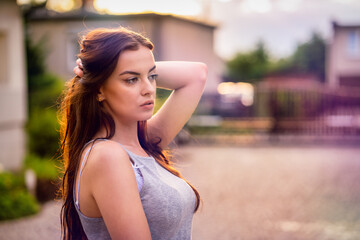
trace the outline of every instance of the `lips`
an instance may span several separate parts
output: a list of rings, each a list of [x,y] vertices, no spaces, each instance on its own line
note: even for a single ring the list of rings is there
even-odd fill
[[[149,106],[154,104],[154,101],[153,100],[149,100],[140,105],[141,106],[148,106],[149,104]]]

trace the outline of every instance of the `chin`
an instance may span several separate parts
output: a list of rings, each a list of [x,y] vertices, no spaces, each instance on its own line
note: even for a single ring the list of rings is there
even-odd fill
[[[150,119],[152,119],[150,118],[154,115],[152,114],[148,114],[148,115],[140,117],[138,121],[146,121]]]

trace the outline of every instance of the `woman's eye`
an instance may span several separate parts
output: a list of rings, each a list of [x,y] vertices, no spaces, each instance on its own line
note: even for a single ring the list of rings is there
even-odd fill
[[[138,79],[137,77],[133,77],[133,78],[126,79],[127,84],[128,83],[131,84],[135,83]]]
[[[158,74],[153,74],[149,76],[149,80],[156,80],[158,76]]]

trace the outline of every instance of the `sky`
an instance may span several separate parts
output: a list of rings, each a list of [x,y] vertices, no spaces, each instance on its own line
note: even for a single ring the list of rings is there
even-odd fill
[[[334,20],[341,24],[355,24],[360,25],[360,0],[242,0],[224,1],[213,2],[212,13],[212,20],[221,23],[215,38],[215,44],[217,53],[223,58],[228,58],[234,55],[235,52],[245,52],[253,48],[260,39],[264,41],[271,55],[275,58],[285,57],[291,54],[296,48],[297,44],[302,43],[310,39],[313,32],[317,32],[321,34],[327,42],[331,42],[332,32],[332,26],[331,22]]]
[[[332,27],[331,21],[335,20],[341,24],[355,24],[360,25],[360,0],[150,0],[94,0],[94,4],[97,10],[107,13],[124,13],[150,11],[165,13],[171,13],[201,18],[216,24],[218,26],[214,37],[215,43],[214,50],[222,59],[229,59],[237,52],[246,52],[254,48],[259,40],[263,40],[271,56],[275,58],[279,58],[288,56],[295,50],[297,45],[306,41],[311,37],[312,32],[318,32],[324,37],[327,42],[331,41]],[[72,7],[73,0],[48,0],[48,6],[60,10],[66,10]],[[19,3],[27,2],[31,0],[18,0]],[[44,1],[42,0],[32,0],[35,1]]]

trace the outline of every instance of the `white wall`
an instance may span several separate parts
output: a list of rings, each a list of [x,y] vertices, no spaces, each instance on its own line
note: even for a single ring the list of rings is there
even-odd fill
[[[88,31],[96,28],[107,27],[115,27],[122,26],[127,27],[131,26],[131,29],[141,32],[147,32],[151,23],[147,22],[142,22],[139,20],[130,22],[125,20],[120,21],[108,20],[88,20],[83,22],[81,21],[53,21],[49,20],[47,21],[35,21],[30,23],[28,30],[32,41],[36,44],[42,41],[46,56],[46,64],[47,70],[61,77],[65,80],[71,79],[74,75],[72,70],[75,66],[76,55],[79,53],[79,47],[77,43],[79,37]]]
[[[15,0],[0,1],[0,66],[2,64],[0,78],[0,163],[2,168],[13,170],[19,169],[22,163],[25,151],[25,134],[23,129],[26,119],[27,114],[26,109],[26,88],[25,65],[25,56],[24,43],[23,28],[20,9],[18,7]]]
[[[334,35],[329,47],[328,50],[327,76],[330,86],[335,87],[339,86],[339,78],[349,76],[360,76],[360,27],[355,28],[351,28],[347,27],[345,28],[339,27],[334,28]],[[358,35],[356,52],[349,52],[349,36],[352,32],[356,32]]]
[[[204,93],[207,94],[213,94],[217,92],[217,87],[220,82],[223,65],[220,60],[216,55],[214,51],[214,33],[212,29],[206,26],[203,26],[189,22],[176,19],[169,19],[168,21],[164,21],[162,27],[162,38],[161,42],[162,44],[161,55],[163,59],[170,60],[200,61],[206,63],[208,67],[208,78]]]

